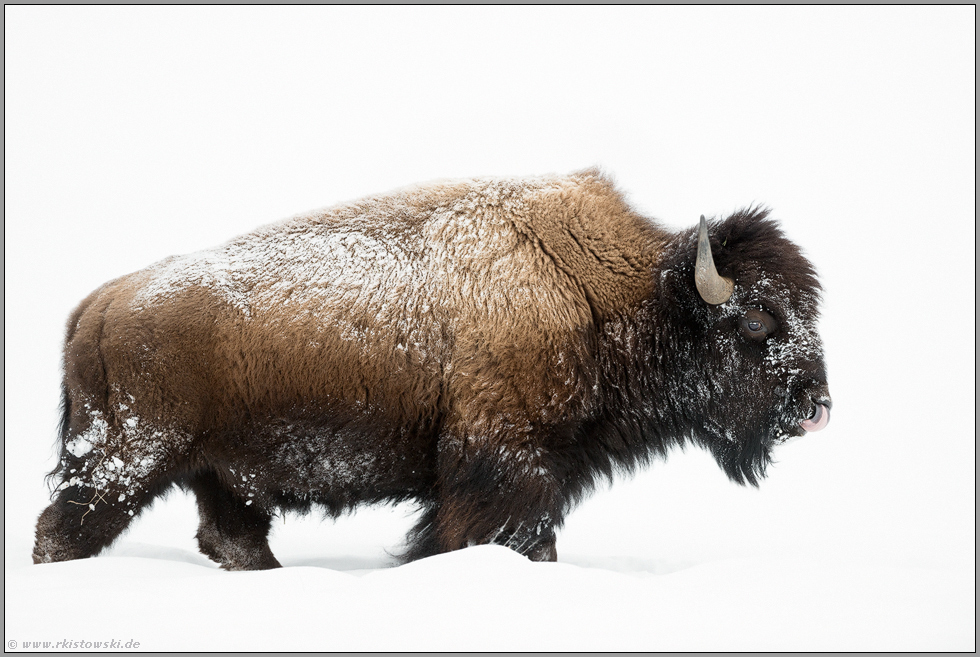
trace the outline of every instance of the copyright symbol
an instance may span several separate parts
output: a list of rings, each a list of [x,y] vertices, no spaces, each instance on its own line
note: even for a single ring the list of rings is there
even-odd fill
[[[17,642],[14,640],[8,640],[7,645],[8,649],[15,649],[17,646]]]

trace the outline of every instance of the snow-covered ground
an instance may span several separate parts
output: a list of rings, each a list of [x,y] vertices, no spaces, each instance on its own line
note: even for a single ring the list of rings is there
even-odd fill
[[[93,8],[5,7],[5,645],[16,653],[32,642],[139,642],[139,650],[975,650],[975,8],[331,8]],[[757,201],[766,203],[817,266],[826,290],[822,324],[835,411],[829,429],[779,449],[769,478],[756,490],[731,485],[707,454],[691,449],[601,490],[570,516],[558,539],[559,563],[534,564],[503,548],[484,545],[394,568],[390,557],[413,520],[411,506],[366,509],[336,522],[292,515],[277,519],[271,543],[283,570],[226,574],[196,551],[194,499],[178,490],[160,500],[102,557],[75,562],[31,566],[34,521],[48,500],[42,476],[53,465],[62,327],[72,307],[100,283],[171,255],[196,251],[278,218],[411,183],[444,177],[562,173],[594,165],[611,173],[639,209],[679,228]]]

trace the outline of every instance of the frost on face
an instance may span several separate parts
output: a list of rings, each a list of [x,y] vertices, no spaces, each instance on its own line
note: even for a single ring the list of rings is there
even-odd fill
[[[765,342],[766,351],[763,363],[769,371],[778,375],[792,378],[802,373],[801,364],[820,361],[823,357],[822,343],[817,332],[812,310],[819,301],[813,294],[791,290],[778,275],[766,275],[741,294],[739,299],[733,298],[720,306],[722,319],[740,319],[749,309],[772,310],[776,312],[780,326],[777,334]],[[727,334],[720,338],[729,353],[734,354],[735,334]]]
[[[803,309],[813,309],[819,301],[814,295],[801,292],[792,292],[777,276],[763,277],[758,283],[759,295],[776,301],[782,317],[784,335],[780,340],[767,341],[768,351],[765,362],[772,367],[782,367],[787,373],[800,374],[784,369],[799,361],[815,361],[823,358],[823,348],[813,320],[804,314]]]
[[[725,365],[713,383],[715,396],[740,401],[732,403],[745,405],[745,413],[764,411],[771,414],[770,439],[778,443],[791,438],[786,428],[796,426],[801,419],[799,401],[793,399],[794,391],[813,386],[814,368],[819,366],[823,358],[822,344],[816,329],[816,307],[819,302],[816,294],[791,288],[779,275],[766,274],[746,289],[739,290],[728,302],[719,306],[722,320],[738,321],[751,309],[769,311],[777,318],[778,326],[776,332],[765,340],[760,358],[749,357],[739,348],[740,336],[733,331],[719,331],[715,338],[715,346]],[[714,428],[716,435],[729,437],[730,431],[719,425]]]

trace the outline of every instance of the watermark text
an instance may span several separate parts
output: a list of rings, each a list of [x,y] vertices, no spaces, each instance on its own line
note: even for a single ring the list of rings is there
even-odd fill
[[[114,650],[139,649],[141,644],[139,640],[129,639],[92,640],[82,639],[63,639],[56,641],[20,641],[8,639],[5,646],[9,650],[56,650],[60,649],[81,650]]]

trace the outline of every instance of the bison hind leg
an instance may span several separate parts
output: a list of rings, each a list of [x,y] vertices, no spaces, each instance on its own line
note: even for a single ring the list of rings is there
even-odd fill
[[[197,498],[200,520],[199,528],[196,536],[201,552],[228,570],[260,570],[282,567],[271,551],[267,538],[271,527],[271,514],[242,498],[224,485],[213,471],[203,471],[190,476],[186,482]]]
[[[59,486],[54,501],[41,513],[36,526],[36,539],[32,556],[35,564],[63,561],[92,557],[109,547],[126,529],[137,514],[171,486],[171,482],[163,477],[149,485],[131,480],[125,488],[114,482],[99,481],[100,489],[94,485],[91,478],[75,477]]]
[[[62,464],[55,476],[61,479],[52,502],[41,514],[36,525],[36,539],[32,556],[35,563],[47,563],[92,557],[109,547],[119,535],[123,533],[135,517],[157,497],[170,488],[173,480],[165,473],[168,460],[165,455],[159,461],[149,453],[145,456],[119,451],[120,437],[107,431],[98,442],[98,446],[79,456],[67,451],[62,457]],[[76,432],[72,435],[92,438],[93,432]]]

